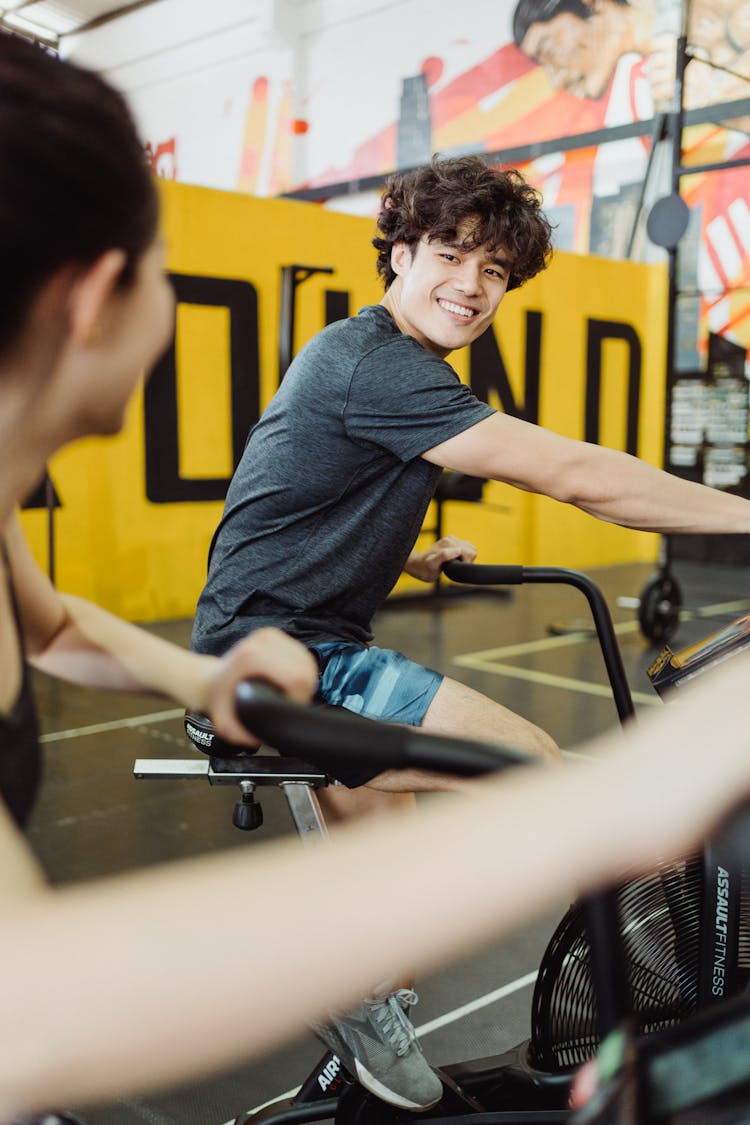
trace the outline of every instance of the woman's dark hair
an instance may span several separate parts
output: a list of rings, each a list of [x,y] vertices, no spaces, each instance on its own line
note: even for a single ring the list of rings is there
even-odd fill
[[[0,350],[6,348],[16,336],[40,285],[59,267],[69,262],[90,263],[109,248],[124,249],[128,261],[120,280],[123,285],[131,281],[137,259],[155,238],[158,222],[158,200],[155,185],[132,116],[123,98],[95,73],[56,58],[16,36],[0,34]]]
[[[541,209],[541,197],[517,171],[501,171],[491,168],[478,156],[455,158],[434,158],[429,166],[390,176],[383,193],[377,226],[383,237],[374,237],[373,244],[378,251],[377,268],[387,289],[395,278],[391,263],[391,249],[395,242],[405,242],[413,250],[425,234],[429,241],[455,242],[459,228],[468,223],[468,236],[464,236],[462,245],[468,250],[483,246],[493,249],[502,248],[510,254],[512,263],[508,289],[516,288],[545,268],[551,256],[551,226]]]

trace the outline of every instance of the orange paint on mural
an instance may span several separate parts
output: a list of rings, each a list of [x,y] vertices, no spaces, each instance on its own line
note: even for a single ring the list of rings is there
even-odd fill
[[[267,126],[268,80],[264,77],[258,77],[253,84],[248,109],[243,139],[237,188],[241,192],[253,193],[257,192],[257,178],[261,162]]]
[[[270,156],[270,167],[268,183],[264,185],[263,194],[275,195],[282,194],[292,186],[293,150],[295,135],[298,131],[295,127],[299,120],[293,116],[293,101],[290,83],[285,83],[277,111],[277,126],[272,136],[273,150]]]

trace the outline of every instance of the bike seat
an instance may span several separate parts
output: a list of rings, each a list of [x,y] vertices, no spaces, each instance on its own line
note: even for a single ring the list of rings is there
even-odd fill
[[[187,735],[192,744],[203,753],[212,758],[240,758],[254,755],[258,748],[243,746],[230,742],[222,738],[217,734],[210,718],[201,712],[187,711],[184,717],[184,724]]]

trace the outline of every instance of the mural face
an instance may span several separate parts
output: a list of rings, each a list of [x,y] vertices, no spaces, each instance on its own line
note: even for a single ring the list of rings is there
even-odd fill
[[[552,88],[556,90],[564,90],[576,97],[598,99],[604,94],[623,51],[619,40],[606,34],[601,9],[584,18],[569,11],[561,10],[546,22],[531,22],[520,44],[522,52],[543,67]]]

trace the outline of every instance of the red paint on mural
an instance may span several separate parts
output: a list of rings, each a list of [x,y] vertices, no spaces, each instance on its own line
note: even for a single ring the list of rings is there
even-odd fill
[[[176,138],[172,137],[167,140],[159,142],[155,145],[150,142],[146,142],[145,149],[153,173],[160,178],[171,180],[177,180],[176,149]]]

